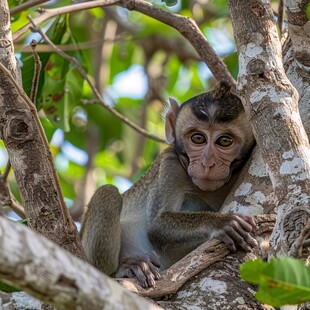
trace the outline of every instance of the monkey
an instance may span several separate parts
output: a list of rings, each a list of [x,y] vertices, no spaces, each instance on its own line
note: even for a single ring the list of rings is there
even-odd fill
[[[214,89],[189,99],[180,106],[175,100],[170,98],[170,107],[166,115],[165,129],[166,139],[169,145],[157,158],[146,173],[128,190],[121,195],[113,185],[103,185],[96,190],[82,219],[81,240],[90,263],[106,274],[118,277],[136,278],[143,288],[153,287],[160,276],[159,271],[167,268],[205,241],[215,238],[224,242],[230,251],[236,252],[237,246],[248,252],[258,244],[251,234],[257,224],[251,216],[239,214],[220,214],[220,209],[230,189],[236,180],[243,164],[252,150],[255,142],[250,125],[246,118],[242,104],[238,97],[232,94],[228,86],[221,84]]]

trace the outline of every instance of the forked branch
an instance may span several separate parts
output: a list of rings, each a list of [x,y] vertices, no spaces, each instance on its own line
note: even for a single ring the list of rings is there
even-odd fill
[[[168,12],[153,5],[143,0],[95,0],[97,1],[86,2],[67,6],[60,8],[45,10],[40,10],[41,15],[33,19],[33,23],[37,25],[53,17],[61,14],[65,14],[98,7],[104,7],[114,5],[118,5],[126,8],[129,10],[134,10],[149,16],[176,29],[179,32],[191,43],[201,58],[208,66],[216,79],[234,87],[236,82],[227,69],[226,65],[213,49],[206,38],[200,30],[195,21],[190,18]],[[14,33],[13,36],[14,41],[30,29],[31,24],[29,23]]]

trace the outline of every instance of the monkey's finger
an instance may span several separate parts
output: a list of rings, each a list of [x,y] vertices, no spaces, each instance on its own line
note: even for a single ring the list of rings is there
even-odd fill
[[[146,288],[155,286],[155,280],[153,275],[150,271],[145,262],[142,264],[147,266],[144,266],[143,265],[143,269],[139,266],[135,265],[131,266],[131,269],[137,279],[142,287]]]
[[[245,230],[247,232],[251,232],[253,230],[253,226],[248,223],[244,218],[245,217],[241,216],[237,215],[235,219],[232,224],[235,229],[236,224],[235,226],[234,223],[235,223],[241,226],[243,230]]]
[[[239,246],[244,250],[247,252],[251,252],[252,250],[250,246],[245,242],[244,237],[244,233],[248,234],[245,232],[244,232],[238,224],[235,224],[234,227],[228,226],[225,230],[229,237],[233,240],[234,244],[238,245]]]
[[[151,281],[152,284],[154,282],[152,281],[158,280],[160,277],[160,275],[157,268],[150,262],[141,262],[140,264],[142,272],[143,272],[148,282]],[[156,284],[154,283],[155,284],[151,286],[153,286]]]
[[[245,216],[243,216],[247,223],[248,223],[255,229],[257,226],[257,224],[254,218],[251,216],[243,215]]]
[[[236,248],[234,240],[224,231],[220,231],[216,237],[218,239],[225,243],[225,244],[230,251],[232,252],[236,252]]]
[[[158,280],[160,277],[160,275],[158,271],[157,267],[156,267],[150,262],[148,266],[149,266],[151,272],[156,280]]]
[[[233,229],[229,230],[228,232],[231,237],[237,242],[237,244],[241,246],[245,251],[250,252],[253,250],[251,248],[258,246],[256,241],[249,233],[242,229],[242,227],[237,223],[236,222],[234,226],[233,224]],[[250,248],[249,246],[250,244]]]
[[[254,238],[253,238],[249,233],[245,239],[246,242],[253,248],[258,246],[258,243],[256,239]]]

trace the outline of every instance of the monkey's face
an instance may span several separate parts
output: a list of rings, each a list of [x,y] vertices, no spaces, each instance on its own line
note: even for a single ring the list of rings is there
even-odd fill
[[[232,163],[237,159],[241,151],[242,145],[238,135],[230,128],[224,128],[221,126],[204,126],[199,124],[193,128],[188,128],[184,134],[183,138],[184,148],[189,160],[187,171],[193,182],[201,189],[205,191],[213,191],[223,186],[230,179]]]
[[[250,127],[243,112],[227,122],[219,122],[216,118],[216,107],[212,106],[207,110],[203,110],[209,117],[203,120],[197,117],[190,106],[187,106],[181,110],[178,116],[175,129],[177,150],[179,149],[183,164],[187,170],[188,175],[192,180],[194,184],[204,191],[215,191],[229,181],[232,172],[235,167],[247,154],[254,141]]]

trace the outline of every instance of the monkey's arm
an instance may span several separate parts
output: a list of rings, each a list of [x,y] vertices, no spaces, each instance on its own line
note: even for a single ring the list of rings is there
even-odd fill
[[[153,221],[149,228],[148,234],[151,241],[160,250],[176,248],[180,246],[187,246],[189,251],[205,241],[214,238],[223,241],[231,251],[236,251],[236,246],[239,246],[246,251],[251,251],[251,248],[256,246],[257,242],[250,234],[256,225],[252,217],[244,215],[234,214],[224,214],[209,212],[174,212],[166,211],[160,213]]]

